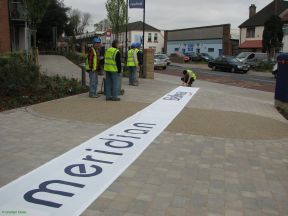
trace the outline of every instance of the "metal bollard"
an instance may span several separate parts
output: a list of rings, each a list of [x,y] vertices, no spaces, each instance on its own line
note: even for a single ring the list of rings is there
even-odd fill
[[[80,65],[82,73],[82,86],[86,86],[86,72],[85,63],[84,63],[80,64]]]

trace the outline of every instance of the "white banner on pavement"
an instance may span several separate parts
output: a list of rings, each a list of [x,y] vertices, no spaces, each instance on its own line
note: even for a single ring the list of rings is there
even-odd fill
[[[79,215],[119,177],[129,166],[153,141],[173,120],[181,111],[197,91],[199,88],[183,87],[178,87],[155,102],[132,116],[58,157],[48,162],[42,166],[8,184],[0,189],[0,215],[47,216],[74,216]]]

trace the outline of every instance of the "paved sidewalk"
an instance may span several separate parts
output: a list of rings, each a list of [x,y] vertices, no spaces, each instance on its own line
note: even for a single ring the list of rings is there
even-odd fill
[[[184,110],[173,122],[113,184],[84,212],[81,216],[162,216],[182,216],[253,216],[264,215],[283,216],[288,214],[288,122],[275,110],[272,93],[201,81],[197,81],[194,85],[200,87],[199,91],[192,99]],[[4,185],[58,156],[140,110],[179,85],[179,77],[155,74],[155,80],[140,80],[140,87],[128,86],[128,79],[123,79],[124,95],[121,102],[106,102],[103,97],[92,99],[84,94],[0,113],[0,186]]]

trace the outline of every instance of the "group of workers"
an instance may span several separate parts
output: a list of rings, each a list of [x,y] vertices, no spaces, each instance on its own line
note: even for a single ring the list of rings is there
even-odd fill
[[[97,92],[98,82],[98,72],[100,75],[103,69],[106,73],[105,84],[104,90],[105,88],[106,101],[120,101],[119,95],[121,87],[120,74],[122,72],[121,57],[119,49],[119,43],[116,39],[112,42],[112,46],[106,50],[104,55],[100,38],[94,38],[92,41],[93,45],[88,51],[86,56],[86,60],[85,64],[86,70],[89,74],[89,97],[93,98],[97,98],[100,96]],[[127,54],[126,66],[129,73],[129,85],[138,86],[138,81],[137,74],[142,71],[143,65],[143,53],[139,49],[141,45],[140,43],[132,43],[130,48]],[[192,83],[196,80],[196,74],[191,70],[184,70],[182,79],[183,85],[191,87]]]
[[[89,97],[96,98],[100,96],[97,92],[98,82],[98,73],[103,70],[106,72],[105,83],[105,93],[107,101],[119,101],[120,87],[120,74],[122,71],[121,59],[121,55],[119,49],[119,42],[116,40],[113,41],[111,47],[105,51],[105,54],[101,53],[101,48],[102,46],[100,38],[94,38],[92,41],[93,45],[88,51],[86,58],[85,66],[86,70],[89,74]],[[126,66],[129,73],[129,85],[136,86],[138,85],[137,76],[138,70],[141,70],[143,61],[143,57],[142,53],[139,49],[141,45],[140,43],[132,43],[127,55],[127,59]]]

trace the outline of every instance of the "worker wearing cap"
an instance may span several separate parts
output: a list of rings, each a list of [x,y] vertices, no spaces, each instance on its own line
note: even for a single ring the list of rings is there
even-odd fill
[[[136,44],[134,43],[131,44],[131,49],[128,51],[127,66],[129,73],[129,85],[137,86],[136,85],[136,75],[138,63],[138,61],[136,49]]]
[[[183,74],[184,76],[180,79],[184,82],[181,84],[189,87],[191,87],[193,83],[196,79],[197,78],[195,73],[191,70],[183,70]]]
[[[92,41],[93,45],[89,50],[87,55],[85,64],[86,70],[89,74],[89,97],[94,98],[98,98],[100,95],[97,94],[98,81],[97,68],[98,61],[96,49],[100,46],[98,45],[101,44],[101,39],[99,38],[94,38]]]

